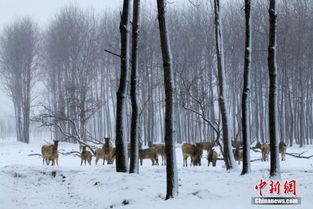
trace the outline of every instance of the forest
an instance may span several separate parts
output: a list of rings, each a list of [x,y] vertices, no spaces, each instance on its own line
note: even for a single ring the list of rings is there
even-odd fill
[[[216,174],[237,175],[228,177],[226,181],[238,178],[238,182],[243,181],[239,176],[253,176],[248,185],[257,183],[256,179],[264,178],[285,180],[287,173],[293,173],[300,182],[305,179],[312,186],[313,132],[313,46],[313,3],[309,0],[274,0],[262,1],[240,0],[189,0],[180,4],[164,0],[158,0],[154,3],[137,0],[123,0],[122,8],[97,14],[94,10],[82,8],[74,4],[66,5],[53,16],[45,27],[39,26],[30,16],[18,17],[2,29],[0,36],[0,77],[1,89],[10,99],[15,114],[10,117],[0,117],[0,155],[11,155],[18,146],[27,159],[36,165],[61,163],[58,171],[62,175],[62,158],[69,158],[63,165],[92,163],[91,158],[106,161],[110,168],[105,167],[105,172],[132,173],[138,174],[138,178],[132,176],[129,185],[137,184],[143,176],[156,172],[166,173],[162,180],[162,199],[174,199],[181,196],[179,192],[184,176],[200,175],[199,179],[212,178],[205,175],[217,163]],[[210,201],[203,187],[199,197],[197,191],[192,195]],[[168,206],[158,205],[154,208],[178,207],[180,199]],[[161,168],[153,168],[142,159],[150,159],[153,165],[166,165]],[[133,205],[132,200],[123,200],[122,205]],[[55,172],[53,167],[44,166],[46,172]],[[96,179],[100,165],[92,169]],[[8,138],[12,138],[16,145],[9,147]],[[41,171],[42,167],[33,167],[32,172]],[[306,186],[302,196],[310,196]],[[287,169],[299,163],[295,171]],[[303,199],[303,208],[311,204]],[[6,168],[9,164],[0,164],[0,169]],[[251,208],[243,202],[240,208]],[[200,167],[183,168],[189,166],[188,159],[191,165]],[[80,181],[86,181],[79,172]],[[126,181],[129,176],[120,176]],[[144,207],[136,204],[132,208]],[[111,208],[120,206],[114,203]]]

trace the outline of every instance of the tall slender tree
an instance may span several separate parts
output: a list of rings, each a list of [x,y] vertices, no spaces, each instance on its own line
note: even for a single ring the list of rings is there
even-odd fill
[[[11,98],[14,106],[16,127],[16,132],[17,140],[25,143],[29,143],[30,116],[31,100],[31,89],[33,85],[33,80],[34,71],[36,68],[36,61],[38,45],[38,29],[35,23],[33,23],[31,19],[27,18],[22,18],[24,19],[18,20],[4,28],[4,32],[0,38],[0,58],[1,70],[0,77],[3,81],[4,86]]]
[[[158,13],[158,17],[160,36],[161,47],[163,62],[164,79],[165,99],[165,135],[164,139],[165,143],[166,161],[167,181],[167,190],[166,199],[171,199],[178,195],[178,176],[176,160],[175,143],[173,136],[174,131],[173,122],[173,80],[172,57],[168,34],[166,18],[166,5],[165,0],[157,0]]]
[[[223,143],[224,155],[224,159],[226,166],[227,170],[232,168],[235,164],[234,156],[231,147],[231,142],[229,138],[228,116],[227,114],[225,94],[225,72],[224,57],[223,40],[222,31],[222,27],[220,19],[220,1],[218,0],[214,0],[215,23],[216,50],[217,60],[218,82],[219,91],[218,92],[218,100],[220,111],[222,122]]]
[[[243,175],[249,173],[251,168],[250,163],[250,141],[248,137],[248,118],[247,114],[248,106],[248,101],[250,86],[250,80],[251,56],[251,51],[252,47],[251,42],[251,12],[250,14],[251,8],[251,0],[245,0],[245,45],[244,68],[244,75],[243,84],[242,103],[241,105],[242,109],[242,129],[243,151],[243,166],[241,174]]]
[[[121,46],[120,63],[121,61],[120,76],[119,87],[117,92],[116,111],[116,138],[115,142],[116,146],[116,172],[127,172],[128,168],[127,163],[127,144],[125,140],[124,132],[125,132],[124,128],[125,106],[126,89],[127,77],[129,65],[129,28],[130,24],[129,20],[130,4],[130,0],[124,0],[123,5],[123,9],[121,17],[120,27],[121,41]]]
[[[132,47],[131,70],[131,79],[130,84],[131,88],[130,92],[132,109],[131,124],[131,136],[130,134],[131,140],[131,145],[130,166],[130,173],[139,173],[139,163],[138,156],[139,150],[138,127],[138,115],[137,92],[137,85],[138,53],[138,49],[139,29],[140,7],[140,0],[134,0],[133,3],[133,10],[132,33]]]
[[[269,127],[270,147],[271,156],[270,167],[270,176],[274,178],[280,178],[280,166],[279,155],[277,135],[276,124],[276,107],[276,99],[277,95],[276,85],[277,87],[276,80],[277,75],[276,52],[276,27],[277,21],[276,4],[276,0],[269,0],[269,36],[268,57],[268,61],[269,83],[269,101],[268,105],[269,115],[269,124],[268,122]]]

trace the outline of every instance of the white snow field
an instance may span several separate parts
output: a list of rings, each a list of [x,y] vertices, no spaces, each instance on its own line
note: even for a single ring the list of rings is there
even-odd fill
[[[276,208],[294,208],[313,209],[313,159],[302,159],[286,156],[286,161],[281,163],[281,185],[286,180],[296,179],[297,183],[296,188],[297,196],[302,198],[302,205],[280,205],[264,206],[251,204],[251,197],[258,197],[260,193],[254,188],[261,178],[269,183],[269,162],[252,161],[252,175],[240,176],[241,165],[238,171],[226,172],[223,161],[218,161],[217,167],[208,167],[205,151],[201,167],[182,167],[182,156],[180,146],[177,147],[177,155],[179,178],[179,196],[174,199],[165,201],[166,183],[166,177],[165,166],[151,166],[150,160],[145,160],[144,165],[140,167],[140,175],[130,175],[126,173],[115,173],[115,165],[102,165],[102,162],[96,166],[93,159],[92,166],[80,166],[80,159],[72,155],[68,156],[60,155],[58,167],[42,166],[42,158],[38,156],[27,156],[31,153],[40,153],[40,148],[43,143],[37,143],[26,144],[10,141],[0,140],[0,209],[99,209],[114,208],[137,209],[211,209]],[[304,155],[313,155],[313,146],[309,146],[302,148],[288,148],[286,152],[297,153],[307,151]],[[59,150],[68,151],[78,149],[78,145],[59,143]],[[259,159],[261,154],[251,151],[252,159]],[[268,192],[268,185],[263,191],[265,196],[274,196]],[[55,177],[52,176],[52,171],[55,171]]]

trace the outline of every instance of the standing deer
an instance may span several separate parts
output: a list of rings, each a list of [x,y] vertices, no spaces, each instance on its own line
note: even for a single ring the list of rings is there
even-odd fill
[[[58,142],[60,141],[54,140],[54,144],[52,145],[44,145],[41,147],[41,151],[43,159],[43,166],[46,161],[46,165],[49,165],[51,160],[52,162],[51,166],[55,165],[55,162],[58,166]]]
[[[217,158],[217,152],[213,150],[213,148],[207,150],[208,154],[207,156],[208,164],[209,167],[210,163],[211,161],[214,168],[216,166]]]
[[[202,143],[196,143],[195,146],[194,150],[193,163],[194,166],[201,166],[201,160],[203,153],[203,147]]]
[[[235,160],[237,160],[239,165],[240,165],[240,161],[244,160],[243,159],[243,150],[241,150],[239,146],[236,146],[235,150],[233,150],[234,152],[234,156]]]
[[[158,158],[157,153],[155,148],[149,148],[147,149],[140,149],[139,152],[140,165],[144,164],[143,163],[143,160],[146,159],[150,159],[152,161],[152,165],[158,165]]]
[[[91,152],[86,150],[86,146],[83,146],[82,149],[81,156],[80,154],[81,160],[81,167],[84,161],[85,166],[87,161],[89,164],[90,165],[91,165],[92,155],[92,153]]]
[[[260,160],[264,161],[268,161],[269,160],[270,146],[269,144],[261,144],[259,141],[256,145],[256,148],[260,148],[262,153],[262,159]]]
[[[238,140],[234,140],[234,142],[232,139],[232,143],[231,141],[233,147],[235,148],[239,147],[243,147],[243,142]]]
[[[202,149],[208,151],[208,150],[213,148],[215,145],[215,141],[211,141],[213,142],[200,142],[201,145],[202,143]]]
[[[165,145],[163,144],[153,144],[153,143],[149,141],[148,146],[151,148],[155,148],[156,152],[158,157],[161,156],[162,164],[163,165],[167,164],[166,163]]]
[[[113,163],[111,158],[112,158],[114,153],[113,152],[113,145],[109,138],[103,138],[105,139],[105,143],[103,144],[102,148],[99,148],[95,150],[96,156],[96,162],[95,160],[96,166],[99,159],[103,159],[103,166],[106,160],[108,164],[112,164]]]
[[[199,143],[195,144],[197,145],[185,143],[183,144],[182,145],[183,162],[183,166],[186,167],[187,167],[187,161],[189,157],[191,158],[191,162],[190,165],[201,165],[202,149],[202,145]]]

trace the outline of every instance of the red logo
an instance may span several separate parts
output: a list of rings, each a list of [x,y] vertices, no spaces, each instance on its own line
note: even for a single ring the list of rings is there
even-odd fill
[[[286,180],[283,187],[284,189],[284,194],[288,195],[292,194],[292,195],[296,196],[296,180],[292,180],[288,181]],[[280,181],[276,181],[270,180],[268,193],[269,192],[271,194],[275,194],[280,195],[281,184]],[[266,187],[267,183],[266,181],[263,181],[263,179],[260,179],[260,184],[259,182],[256,186],[255,184],[255,189],[259,191],[259,195],[262,196],[263,196],[263,189]]]

